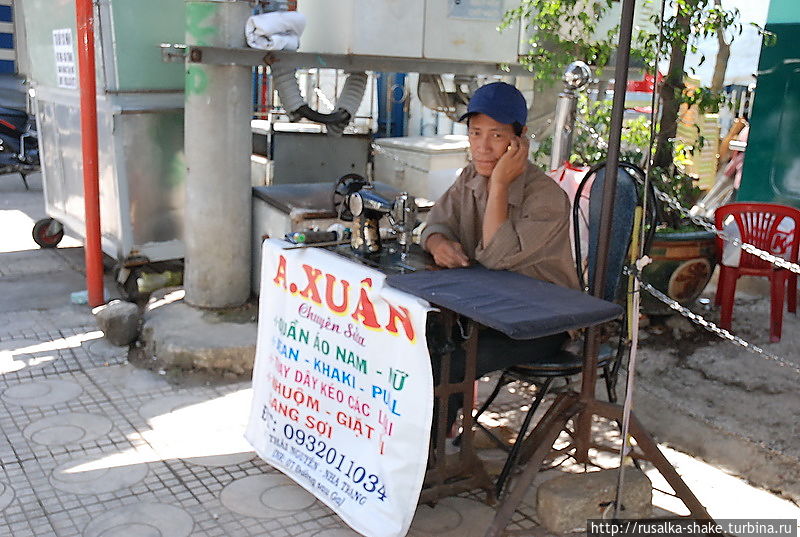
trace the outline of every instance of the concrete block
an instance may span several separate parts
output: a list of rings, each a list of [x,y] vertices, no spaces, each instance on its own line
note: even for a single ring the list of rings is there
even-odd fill
[[[108,303],[93,309],[93,313],[98,326],[104,333],[107,340],[114,345],[119,346],[127,346],[138,338],[141,317],[141,313],[137,305],[132,303],[119,300],[113,300]]]
[[[594,472],[577,474],[566,474],[545,482],[539,487],[537,497],[537,511],[539,520],[548,531],[555,533],[565,533],[577,530],[585,531],[587,520],[601,518],[607,505],[614,500],[618,476],[618,469],[611,469]],[[622,504],[624,508],[619,518],[647,518],[651,516],[652,508],[652,486],[648,478],[636,468],[630,467],[625,470]]]
[[[193,369],[220,374],[246,375],[252,372],[255,355],[257,327],[254,311],[240,309],[232,312],[226,312],[197,309],[183,302],[183,290],[165,289],[153,294],[145,312],[141,340],[145,356],[156,359],[163,368]]]

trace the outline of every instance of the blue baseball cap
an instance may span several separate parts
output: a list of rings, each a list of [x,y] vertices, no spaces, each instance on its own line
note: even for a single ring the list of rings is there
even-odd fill
[[[475,92],[469,102],[467,112],[458,119],[462,121],[472,115],[478,113],[486,114],[500,123],[509,124],[518,123],[523,126],[526,124],[528,111],[527,104],[523,95],[517,88],[504,82],[495,82],[480,87]]]

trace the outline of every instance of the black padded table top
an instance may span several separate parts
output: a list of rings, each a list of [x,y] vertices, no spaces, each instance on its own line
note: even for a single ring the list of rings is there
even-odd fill
[[[468,268],[422,271],[388,276],[386,282],[393,287],[470,318],[485,326],[495,329],[515,339],[531,339],[593,325],[619,317],[624,312],[621,306],[589,295],[585,293],[507,271],[490,270],[478,265]]]

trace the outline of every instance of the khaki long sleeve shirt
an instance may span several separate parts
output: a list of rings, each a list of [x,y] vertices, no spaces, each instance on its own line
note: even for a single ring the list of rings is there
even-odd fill
[[[565,192],[541,170],[529,162],[525,171],[509,186],[508,199],[509,207],[508,218],[496,232],[489,244],[482,244],[482,226],[488,196],[487,177],[478,174],[472,164],[467,166],[452,186],[442,196],[428,214],[426,227],[421,236],[422,247],[433,233],[440,233],[461,244],[468,257],[491,269],[504,269],[578,290],[579,285],[570,244],[569,229],[570,203]]]

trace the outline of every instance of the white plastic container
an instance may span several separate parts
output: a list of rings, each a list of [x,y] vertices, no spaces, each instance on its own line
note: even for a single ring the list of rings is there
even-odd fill
[[[389,184],[401,191],[405,191],[415,196],[435,201],[452,185],[463,167],[468,164],[468,143],[467,136],[461,135],[444,135],[446,136],[428,137],[419,136],[413,137],[383,138],[374,141],[386,153],[376,150],[374,161],[374,181]]]

